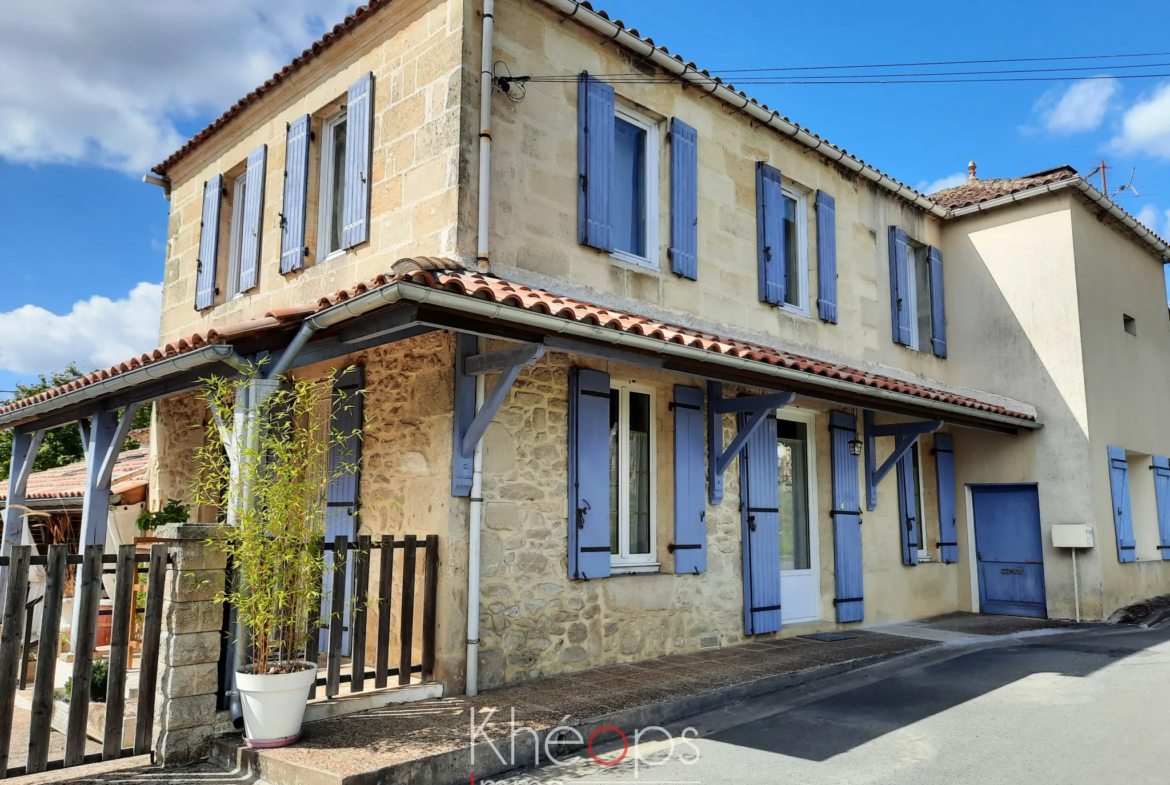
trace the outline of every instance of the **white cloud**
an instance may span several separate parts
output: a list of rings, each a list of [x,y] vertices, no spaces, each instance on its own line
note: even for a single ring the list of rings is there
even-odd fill
[[[1133,216],[1141,223],[1152,230],[1157,231],[1159,218],[1158,210],[1154,205],[1146,204]]]
[[[1036,103],[1034,109],[1039,115],[1043,125],[1050,133],[1065,134],[1094,130],[1101,125],[1119,88],[1117,79],[1094,79],[1072,83],[1068,88],[1055,87],[1045,92]]]
[[[23,375],[46,373],[60,369],[73,361],[85,372],[117,363],[156,347],[159,333],[162,285],[140,282],[124,298],[115,301],[99,296],[76,302],[69,313],[60,315],[31,304],[0,314],[0,370]]]
[[[1111,145],[1114,149],[1124,152],[1136,152],[1162,158],[1170,159],[1170,82],[1161,85],[1150,94],[1138,100],[1122,117],[1120,131],[1113,139]]]
[[[927,195],[935,193],[941,190],[957,186],[967,181],[969,177],[969,173],[965,172],[959,172],[939,179],[932,182],[923,180],[917,184],[916,190]]]
[[[194,0],[53,0],[6,0],[0,4],[0,155],[11,162],[89,164],[140,174],[160,161],[186,141],[175,123],[218,115],[270,76],[355,6],[350,0]]]

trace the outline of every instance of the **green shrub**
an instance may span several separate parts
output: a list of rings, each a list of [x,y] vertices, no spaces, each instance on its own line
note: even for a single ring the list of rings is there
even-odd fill
[[[106,699],[108,686],[109,664],[107,660],[98,660],[93,663],[90,687],[90,701],[104,703]],[[73,680],[71,676],[66,682],[64,688],[64,697],[67,702],[72,695]]]
[[[166,505],[159,512],[151,512],[145,509],[140,512],[136,520],[136,527],[143,532],[152,530],[169,523],[185,523],[189,521],[189,507],[176,499],[169,499]]]

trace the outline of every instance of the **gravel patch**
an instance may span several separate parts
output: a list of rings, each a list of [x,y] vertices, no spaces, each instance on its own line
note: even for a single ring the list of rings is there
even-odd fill
[[[1156,611],[1170,608],[1170,595],[1163,595],[1144,600],[1120,609],[1110,616],[1108,622],[1118,624],[1137,624],[1141,622],[1148,616]]]

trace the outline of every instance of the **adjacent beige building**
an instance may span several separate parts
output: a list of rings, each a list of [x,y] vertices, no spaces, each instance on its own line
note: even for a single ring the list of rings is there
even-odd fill
[[[1170,454],[1170,421],[1159,411],[1170,368],[1170,325],[1161,273],[1168,247],[1067,167],[1011,180],[978,180],[932,197],[920,194],[589,7],[571,0],[503,0],[485,5],[477,0],[395,0],[365,7],[154,170],[171,198],[160,352],[114,370],[110,378],[173,366],[174,382],[133,382],[159,402],[152,446],[152,501],[184,494],[203,413],[190,392],[199,375],[188,366],[217,346],[314,376],[355,365],[363,367],[367,426],[352,533],[440,535],[437,674],[451,693],[608,664],[739,643],[753,636],[791,635],[973,610],[1098,619],[1137,599],[1170,592],[1170,463],[1163,482],[1157,458]],[[0,424],[28,428],[67,409],[98,377],[72,391],[0,409]],[[1052,546],[1053,524],[1091,525],[1096,544],[1078,552],[1077,593],[1069,550]],[[494,64],[489,114],[480,105],[482,61]],[[634,71],[663,77],[632,85],[605,76]]]

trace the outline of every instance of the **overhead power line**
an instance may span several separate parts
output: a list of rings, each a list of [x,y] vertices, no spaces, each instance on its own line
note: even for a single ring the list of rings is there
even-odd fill
[[[917,67],[952,65],[977,65],[1010,63],[1113,59],[1152,57],[1162,57],[1170,55],[1170,51],[1154,53],[1114,54],[1052,57],[940,61],[909,63],[864,64],[846,65],[777,67],[773,68],[729,69],[710,70],[711,73],[733,73],[816,70],[838,70],[860,68]]]
[[[846,79],[817,81],[780,79],[772,80],[737,80],[736,85],[879,85],[902,84],[943,84],[966,83],[1085,81],[1108,79],[1132,79],[1165,78],[1170,77],[1170,72],[1162,73],[1117,75],[1052,77],[1014,77],[1006,78],[942,79]],[[675,79],[647,78],[641,79],[613,80],[604,75],[590,75],[600,81],[616,84],[666,84]],[[578,78],[574,75],[565,77],[557,76],[514,77],[511,81],[517,83],[532,82],[554,83],[559,82],[575,82]],[[722,84],[711,79],[710,84]]]

